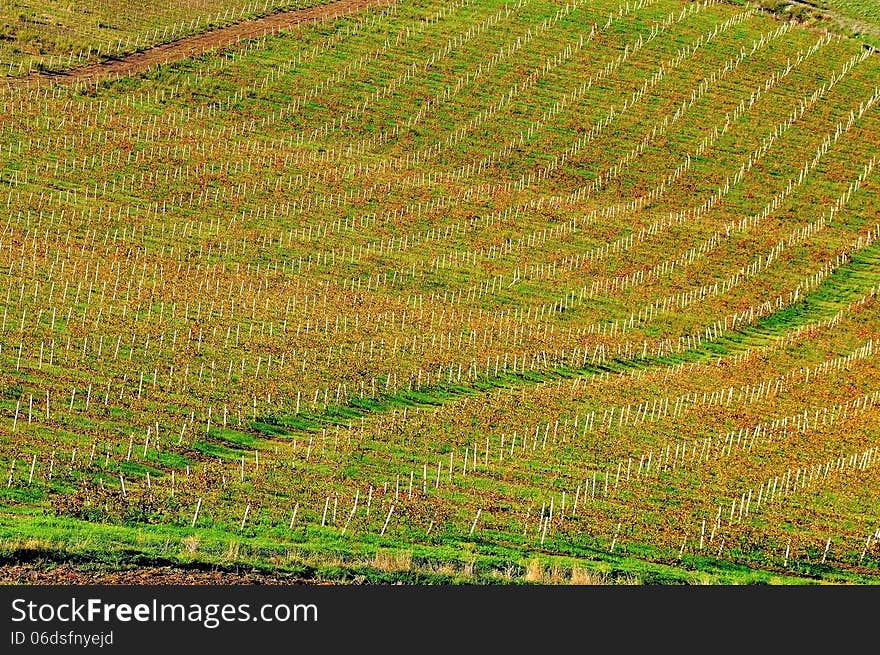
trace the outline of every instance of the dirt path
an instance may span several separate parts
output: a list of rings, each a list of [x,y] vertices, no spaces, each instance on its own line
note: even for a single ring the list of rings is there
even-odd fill
[[[68,563],[37,566],[33,564],[8,564],[0,566],[0,585],[101,585],[114,584],[137,585],[259,585],[328,584],[323,582],[290,576],[274,575],[243,569],[239,571],[230,571],[203,569],[186,569],[168,566],[148,566],[115,570]]]
[[[338,0],[314,7],[277,13],[260,18],[245,21],[226,27],[182,38],[118,58],[110,59],[59,73],[35,72],[18,80],[22,82],[31,83],[43,80],[51,80],[58,83],[70,83],[107,77],[111,75],[126,76],[145,71],[151,67],[199,55],[212,50],[226,48],[242,40],[257,38],[306,23],[332,19],[357,12],[364,9],[392,4],[397,0]]]

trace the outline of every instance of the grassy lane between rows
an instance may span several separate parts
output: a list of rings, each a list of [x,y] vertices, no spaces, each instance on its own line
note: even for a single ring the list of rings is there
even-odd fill
[[[620,358],[578,368],[562,367],[546,371],[528,371],[522,374],[510,373],[469,384],[452,384],[382,395],[372,398],[357,399],[348,405],[331,405],[321,414],[302,411],[298,414],[264,418],[251,424],[252,428],[271,436],[316,430],[328,425],[345,425],[351,420],[400,407],[435,406],[450,402],[462,396],[481,393],[495,388],[544,382],[560,378],[588,377],[601,374],[625,374],[633,370],[710,360],[740,353],[785,337],[791,330],[830,318],[854,301],[880,286],[880,244],[875,242],[853,254],[850,260],[838,267],[815,289],[809,292],[799,301],[759,319],[755,323],[722,333],[715,339],[703,341],[699,347],[660,357]]]

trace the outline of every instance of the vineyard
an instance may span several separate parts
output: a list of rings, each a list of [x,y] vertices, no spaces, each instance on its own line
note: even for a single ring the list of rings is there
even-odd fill
[[[134,4],[117,0],[110,0],[96,5],[83,2],[48,2],[28,0],[14,0],[0,9],[0,76],[10,77],[38,71],[62,72],[89,62],[113,59],[190,35],[211,31],[250,18],[319,5],[319,1],[298,0],[293,2],[277,0],[221,2],[217,0],[197,0],[180,3],[167,1]]]
[[[335,2],[200,2],[105,3],[91,15],[77,3],[20,2],[4,10],[0,102],[0,556],[5,561],[85,561],[106,569],[167,563],[343,581],[705,583],[878,583],[880,573],[880,58],[868,41],[792,20],[758,5],[718,0],[417,0],[335,8]],[[171,40],[283,11],[320,5],[325,17],[153,65],[135,75],[113,73],[112,59]],[[880,24],[871,2],[828,0],[829,9],[861,8],[859,20]]]

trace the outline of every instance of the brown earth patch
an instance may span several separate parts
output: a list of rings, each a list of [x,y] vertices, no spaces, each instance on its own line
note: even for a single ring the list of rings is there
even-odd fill
[[[325,581],[312,580],[290,576],[274,575],[252,570],[186,569],[169,566],[148,566],[126,569],[114,570],[87,565],[67,563],[51,564],[10,564],[0,565],[0,584],[5,585],[264,585],[330,584]]]

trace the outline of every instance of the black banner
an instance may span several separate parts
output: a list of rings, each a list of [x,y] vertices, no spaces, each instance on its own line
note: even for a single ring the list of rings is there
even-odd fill
[[[503,587],[333,586],[299,585],[295,586],[187,587],[165,586],[0,586],[4,632],[0,644],[1,653],[38,652],[190,652],[237,652],[274,645],[287,653],[315,647],[333,652],[347,646],[370,650],[438,650],[486,648],[520,650],[554,645],[614,643],[627,651],[636,646],[655,647],[706,639],[706,645],[761,644],[760,651],[774,643],[789,649],[798,644],[813,645],[824,636],[838,649],[856,636],[856,645],[870,645],[857,637],[876,620],[877,587],[686,587]]]

